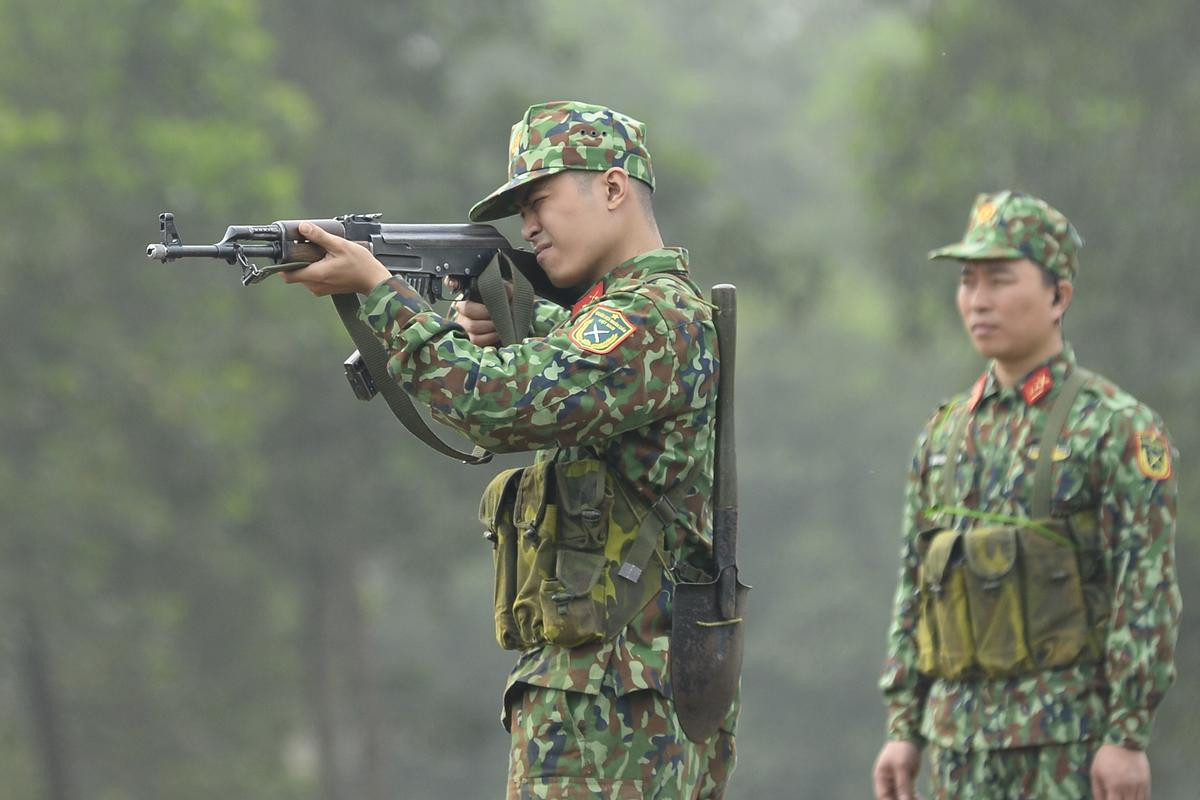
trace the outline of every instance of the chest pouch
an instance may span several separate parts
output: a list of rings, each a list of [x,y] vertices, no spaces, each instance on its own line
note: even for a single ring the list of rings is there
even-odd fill
[[[554,555],[545,548],[539,559],[537,527],[547,510],[541,506],[522,502],[521,498],[541,494],[540,484],[544,484],[545,469],[540,464],[532,467],[505,470],[496,476],[487,486],[480,502],[479,517],[484,527],[484,537],[493,543],[495,633],[498,642],[503,649],[525,649],[533,638],[541,635],[540,616],[532,614],[526,583],[530,575],[540,568],[549,573],[545,565]],[[528,513],[532,506],[541,516]]]
[[[978,526],[961,533],[944,530],[932,532],[920,564],[920,608],[917,631],[918,671],[938,677],[957,679],[977,674],[996,679],[1098,659],[1106,623],[1107,596],[1098,582],[1084,581],[1081,555],[1066,519],[1049,518],[1020,524]]]
[[[1034,662],[1039,669],[1066,666],[1097,655],[1087,650],[1089,625],[1080,567],[1081,559],[1065,518],[1049,518],[1038,521],[1038,525],[1021,528],[1020,535],[1024,604],[1027,641]]]
[[[495,612],[497,641],[506,649],[526,649],[548,643],[570,647],[615,637],[662,588],[662,565],[650,563],[661,548],[664,527],[674,520],[674,508],[664,497],[652,507],[632,497],[600,460],[586,459],[566,462],[547,461],[496,477],[485,492],[479,513],[484,524],[497,531]],[[512,543],[505,543],[505,519],[512,519],[506,530]]]
[[[1026,628],[1021,599],[1022,583],[1018,568],[1018,530],[1011,525],[977,527],[964,532],[963,539],[964,558],[962,568],[977,665],[985,674],[1000,675],[1030,670],[1033,666],[1026,641]]]
[[[924,532],[918,545],[921,558],[919,573],[918,668],[923,673],[953,678],[964,676],[974,663],[975,648],[966,595],[966,584],[962,568],[962,533],[953,530],[939,529]]]

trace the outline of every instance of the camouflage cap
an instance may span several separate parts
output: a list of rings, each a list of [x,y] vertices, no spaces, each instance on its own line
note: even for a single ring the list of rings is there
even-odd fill
[[[520,121],[512,127],[509,146],[509,180],[473,207],[468,215],[472,221],[488,221],[517,213],[514,198],[517,188],[539,178],[567,170],[604,171],[612,167],[622,167],[632,176],[655,188],[650,156],[646,146],[646,129],[643,123],[605,107],[577,101],[552,101],[531,106]]]
[[[929,259],[950,258],[964,260],[1007,259],[1028,258],[1061,279],[1074,279],[1078,266],[1078,251],[1084,242],[1074,227],[1062,213],[1042,200],[1021,192],[1002,191],[977,195],[963,240],[929,252]]]

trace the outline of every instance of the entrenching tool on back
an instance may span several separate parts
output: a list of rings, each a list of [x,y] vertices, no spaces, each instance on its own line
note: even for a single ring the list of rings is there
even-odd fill
[[[712,301],[717,309],[715,322],[719,341],[720,366],[717,405],[713,535],[714,581],[675,584],[672,627],[669,652],[672,691],[680,724],[689,739],[701,743],[715,734],[727,715],[737,690],[743,657],[744,611],[749,587],[740,582],[736,563],[737,515],[737,482],[734,423],[734,390],[736,335],[736,288],[726,283],[712,287]]]

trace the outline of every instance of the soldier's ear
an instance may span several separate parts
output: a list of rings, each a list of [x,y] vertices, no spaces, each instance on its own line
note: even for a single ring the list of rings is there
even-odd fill
[[[605,171],[601,176],[605,192],[608,209],[613,210],[629,200],[631,194],[630,175],[621,167],[612,167]]]
[[[1052,306],[1060,310],[1060,318],[1066,311],[1070,304],[1073,294],[1073,284],[1068,280],[1060,280],[1056,286],[1053,299]]]

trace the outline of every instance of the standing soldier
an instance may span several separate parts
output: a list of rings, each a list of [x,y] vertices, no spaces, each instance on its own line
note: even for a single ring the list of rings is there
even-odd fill
[[[607,108],[574,101],[533,105],[511,131],[508,181],[470,210],[473,222],[520,214],[523,235],[553,285],[588,289],[572,310],[536,307],[532,337],[501,347],[483,305],[459,302],[456,322],[436,315],[401,278],[394,277],[364,248],[306,224],[300,232],[328,252],[322,260],[284,276],[320,295],[353,291],[367,295],[362,316],[389,351],[389,372],[439,419],[493,452],[538,451],[534,466],[503,472],[488,486],[479,511],[496,551],[496,636],[502,647],[521,651],[504,693],[503,720],[511,735],[508,798],[720,798],[734,763],[735,705],[721,731],[699,744],[684,736],[675,713],[667,665],[674,582],[702,580],[711,558],[710,511],[718,358],[712,311],[689,276],[686,250],[664,247],[652,210],[653,173],[644,124]]]
[[[1174,679],[1173,654],[1181,603],[1174,564],[1176,485],[1172,447],[1159,416],[1109,381],[1077,366],[1060,324],[1072,298],[1080,238],[1067,218],[1046,203],[1026,194],[1006,191],[977,197],[963,241],[931,252],[930,257],[961,261],[957,306],[972,343],[991,363],[969,392],[958,395],[934,413],[918,440],[907,484],[901,569],[881,686],[888,704],[888,740],[874,765],[875,796],[881,800],[913,799],[922,744],[930,743],[931,783],[938,798],[1149,798],[1150,770],[1146,755],[1153,714]]]

